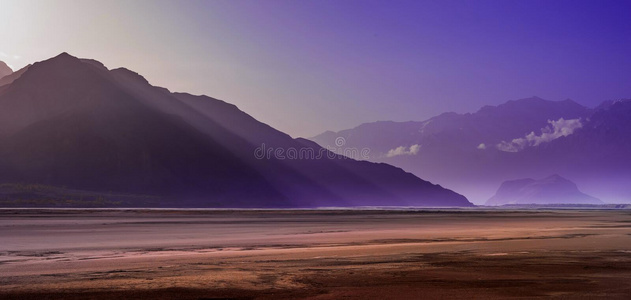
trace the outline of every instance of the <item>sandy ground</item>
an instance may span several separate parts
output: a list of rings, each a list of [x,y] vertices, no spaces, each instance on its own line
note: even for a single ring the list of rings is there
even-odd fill
[[[455,210],[401,211],[179,211],[153,210],[8,210],[0,210],[0,298],[5,299],[315,299],[441,299],[463,298],[500,299],[515,297],[526,298],[594,299],[631,299],[631,210],[569,210],[547,211]]]

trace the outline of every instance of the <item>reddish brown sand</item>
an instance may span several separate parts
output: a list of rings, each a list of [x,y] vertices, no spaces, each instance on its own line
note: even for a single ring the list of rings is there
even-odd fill
[[[226,211],[102,210],[0,210],[0,299],[208,299],[402,299],[465,298],[498,299],[502,298],[631,299],[631,211],[587,211],[569,210],[547,211],[460,210],[440,211]]]

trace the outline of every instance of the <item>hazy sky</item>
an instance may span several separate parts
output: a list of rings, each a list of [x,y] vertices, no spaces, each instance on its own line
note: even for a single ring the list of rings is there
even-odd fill
[[[472,112],[483,106],[536,95],[551,100],[573,99],[585,105],[593,106],[603,100],[631,97],[631,1],[532,1],[351,1],[297,1],[293,0],[227,1],[50,1],[0,0],[0,59],[16,68],[66,52],[76,56],[97,59],[110,68],[124,66],[142,74],[153,84],[180,91],[209,95],[235,104],[258,119],[294,136],[311,136],[326,130],[338,130],[377,120],[422,120],[445,111]]]

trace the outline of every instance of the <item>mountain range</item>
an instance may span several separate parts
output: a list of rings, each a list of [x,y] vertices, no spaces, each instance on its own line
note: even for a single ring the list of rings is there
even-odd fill
[[[43,205],[48,206],[82,206],[90,199],[90,205],[113,206],[222,207],[310,207],[333,206],[472,206],[464,196],[421,179],[396,167],[385,164],[354,160],[331,152],[306,139],[295,139],[253,118],[233,105],[210,97],[171,92],[164,88],[153,86],[142,76],[126,68],[109,69],[96,60],[75,58],[65,52],[55,57],[29,66],[0,78],[0,198],[0,205],[7,206]],[[152,199],[151,205],[137,199]],[[111,196],[117,201],[104,199]]]
[[[594,108],[585,107],[571,100],[553,101],[533,97],[519,100],[513,100],[497,106],[486,106],[474,113],[445,113],[424,121],[366,123],[355,128],[336,132],[329,131],[312,138],[318,144],[338,153],[344,153],[348,149],[369,149],[369,156],[355,158],[387,163],[400,167],[421,177],[461,192],[475,203],[482,204],[491,197],[499,184],[511,178],[543,177],[552,174],[561,174],[572,179],[588,193],[608,202],[624,203],[631,199],[631,162],[631,100],[606,101]],[[334,142],[344,140],[343,148]]]

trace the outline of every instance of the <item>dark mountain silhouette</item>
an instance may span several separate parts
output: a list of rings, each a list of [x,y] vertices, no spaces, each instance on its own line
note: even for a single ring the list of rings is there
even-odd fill
[[[486,205],[526,204],[604,204],[598,199],[580,192],[575,183],[558,175],[553,175],[540,180],[529,179],[531,178],[507,181],[501,184],[495,195],[486,202]]]
[[[371,149],[370,161],[393,164],[417,175],[461,192],[480,204],[490,197],[499,183],[509,178],[538,177],[553,173],[561,173],[571,177],[589,193],[611,202],[625,202],[631,199],[631,188],[627,183],[631,178],[631,164],[628,155],[631,151],[630,139],[631,127],[631,101],[610,101],[592,109],[584,107],[570,100],[558,101],[549,101],[535,97],[508,102],[495,107],[487,106],[475,113],[467,114],[446,113],[422,122],[380,122],[364,124],[353,129],[337,132],[327,132],[312,139],[322,146],[335,148],[335,138],[344,136],[347,147]]]
[[[210,207],[300,207],[373,205],[390,206],[471,206],[464,196],[422,180],[393,166],[351,160],[326,151],[312,142],[291,137],[256,120],[233,105],[209,97],[170,92],[166,89],[152,86],[140,75],[124,68],[109,70],[98,61],[76,58],[64,53],[57,57],[31,65],[10,83],[0,87],[0,184],[13,182],[68,188],[66,194],[83,195],[89,190],[99,195],[116,194],[119,199],[134,199],[139,197],[123,197],[119,195],[147,195],[163,206]],[[283,157],[256,157],[255,152],[264,145],[268,148],[302,151],[311,150],[316,156],[299,159]],[[144,203],[130,200],[119,205],[136,206]]]
[[[13,71],[7,64],[2,61],[0,61],[0,79],[13,73]]]

